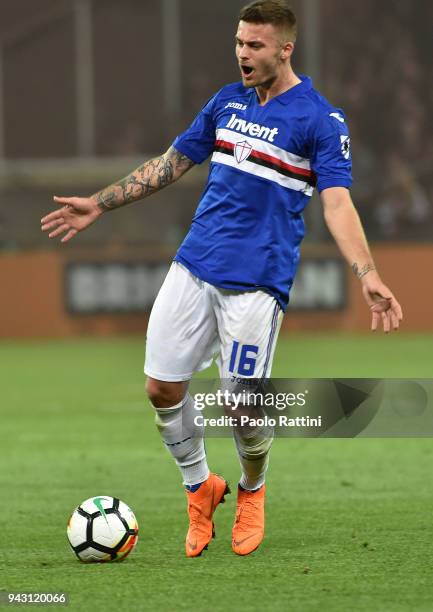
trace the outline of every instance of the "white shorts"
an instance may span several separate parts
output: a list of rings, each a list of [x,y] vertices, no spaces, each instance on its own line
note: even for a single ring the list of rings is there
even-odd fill
[[[270,373],[277,338],[283,315],[282,311],[275,298],[261,290],[246,292],[218,288],[197,278],[178,262],[173,262],[156,299],[149,320],[144,371],[146,375],[161,381],[174,382],[190,380],[195,372],[206,369],[216,357],[221,378],[267,378]]]

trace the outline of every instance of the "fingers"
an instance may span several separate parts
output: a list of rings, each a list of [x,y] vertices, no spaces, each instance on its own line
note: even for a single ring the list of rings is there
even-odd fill
[[[396,331],[399,329],[399,324],[401,319],[398,318],[393,310],[390,310],[390,315],[393,329]]]
[[[49,234],[49,238],[55,238],[59,236],[65,232],[67,232],[65,236],[61,239],[61,242],[64,243],[68,241],[74,237],[78,232],[79,231],[75,229],[70,227],[66,222],[59,227],[55,230],[53,231]]]
[[[373,311],[372,314],[372,320],[371,329],[373,332],[377,331],[377,329],[379,321],[380,318],[379,313]]]
[[[389,333],[391,330],[398,331],[400,322],[403,318],[401,306],[393,296],[391,298],[383,299],[374,303],[370,308],[372,312],[372,323],[371,327],[372,331],[376,331],[378,327],[381,318],[382,321],[383,329],[385,333]]]
[[[70,229],[70,226],[67,224],[65,223],[63,224],[55,230],[53,231],[49,234],[49,238],[54,238],[60,235],[66,231]]]
[[[41,230],[48,233],[49,238],[55,238],[63,234],[61,242],[66,242],[73,238],[76,234],[93,221],[89,203],[85,198],[73,197],[65,197],[53,196],[54,201],[62,207],[50,213],[41,219]],[[87,218],[84,223],[79,221],[79,217]]]
[[[78,233],[78,229],[71,228],[71,225],[65,221],[64,217],[60,217],[48,223],[43,224],[41,228],[43,232],[44,231],[52,230],[48,235],[50,239],[55,238],[67,232],[65,236],[62,238],[61,242],[67,242],[72,238]]]
[[[63,216],[66,208],[73,206],[76,202],[76,198],[72,197],[63,197],[53,196],[54,203],[55,202],[63,207],[48,214],[41,219],[41,226],[56,220],[60,220]],[[46,230],[42,227],[42,230],[45,231]],[[46,229],[51,229],[47,227]]]
[[[391,328],[390,315],[390,311],[386,311],[381,313],[382,320],[384,332],[388,334],[389,333]]]
[[[61,239],[61,242],[64,243],[68,241],[74,237],[78,232],[78,230],[74,229],[70,229],[66,235]]]
[[[399,325],[403,318],[402,310],[400,305],[394,297],[393,295],[389,301],[388,306],[384,312],[387,316],[387,320],[386,329],[384,323],[384,328],[385,332],[390,331],[391,327],[395,331],[399,330]]]
[[[57,227],[61,224],[65,223],[63,216],[61,216],[57,218],[56,219],[49,222],[44,221],[45,218],[41,220],[42,225],[41,226],[41,230],[44,231],[50,230]]]
[[[64,212],[63,208],[50,213],[41,219],[41,225],[43,226],[48,223],[50,223],[54,221],[58,221],[63,218]]]
[[[53,201],[60,205],[74,205],[76,198],[72,197],[63,197],[53,196]]]
[[[401,306],[395,298],[393,298],[391,305],[391,309],[394,315],[398,320],[398,321],[402,321],[403,319],[403,314]]]

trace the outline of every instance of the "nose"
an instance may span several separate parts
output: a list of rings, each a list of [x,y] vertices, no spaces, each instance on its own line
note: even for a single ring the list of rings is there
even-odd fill
[[[238,56],[239,60],[244,61],[248,60],[249,58],[248,50],[246,46],[244,45],[238,47]]]

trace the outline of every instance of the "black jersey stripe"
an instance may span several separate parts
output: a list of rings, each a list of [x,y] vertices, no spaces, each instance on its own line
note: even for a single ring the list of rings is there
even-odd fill
[[[275,171],[284,176],[290,178],[306,183],[312,187],[315,187],[316,183],[316,176],[307,176],[304,174],[289,170],[255,155],[253,150],[247,159],[251,162]],[[219,145],[215,145],[214,152],[219,152],[234,157],[234,148],[227,146]]]

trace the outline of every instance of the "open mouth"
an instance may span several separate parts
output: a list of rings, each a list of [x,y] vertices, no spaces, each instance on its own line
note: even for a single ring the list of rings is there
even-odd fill
[[[254,69],[250,66],[244,65],[239,66],[241,67],[242,74],[247,77],[251,75],[253,73]]]

